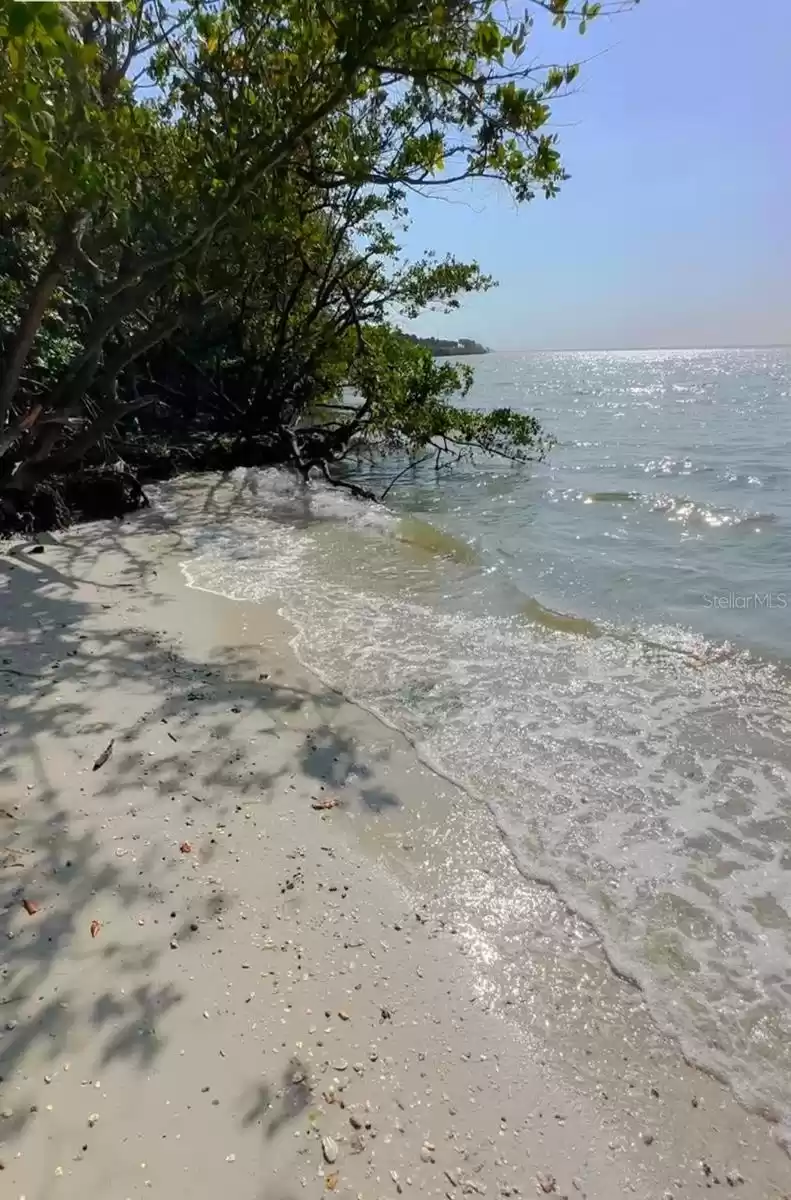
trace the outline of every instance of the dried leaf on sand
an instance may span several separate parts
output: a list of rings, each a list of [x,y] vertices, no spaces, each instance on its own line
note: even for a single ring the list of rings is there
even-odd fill
[[[105,765],[112,755],[114,746],[114,739],[111,739],[104,750],[94,762],[92,770],[96,771]]]

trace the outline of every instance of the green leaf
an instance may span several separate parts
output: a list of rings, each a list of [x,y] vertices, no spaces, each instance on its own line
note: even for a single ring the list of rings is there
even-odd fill
[[[35,16],[42,28],[48,33],[52,34],[57,28],[63,24],[63,12],[61,6],[56,3],[37,3]]]
[[[37,138],[30,138],[28,141],[30,156],[34,164],[43,171],[46,167],[47,163],[47,147],[45,142]]]
[[[22,38],[35,23],[36,17],[32,4],[22,2],[22,0],[15,0],[10,4],[6,23],[9,36],[13,38]]]

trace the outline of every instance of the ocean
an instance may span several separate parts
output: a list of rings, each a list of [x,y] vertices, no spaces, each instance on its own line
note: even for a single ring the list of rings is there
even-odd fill
[[[545,462],[523,467],[483,459],[437,475],[425,466],[399,481],[383,507],[357,502],[345,492],[317,485],[307,494],[283,472],[238,472],[235,504],[194,527],[195,553],[183,566],[190,584],[237,598],[275,601],[294,624],[297,655],[325,679],[409,735],[423,758],[460,783],[503,838],[524,877],[550,884],[599,940],[613,967],[640,987],[659,1025],[680,1042],[688,1056],[727,1079],[744,1101],[787,1123],[791,1105],[791,349],[708,350],[494,354],[475,360],[476,382],[467,403],[484,408],[508,406],[536,414],[558,442]],[[389,463],[361,472],[370,486],[385,487],[395,468]]]

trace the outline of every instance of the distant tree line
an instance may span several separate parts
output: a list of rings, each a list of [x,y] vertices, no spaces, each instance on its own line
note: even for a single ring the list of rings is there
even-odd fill
[[[421,337],[414,335],[406,335],[416,344],[428,350],[435,357],[450,357],[485,354],[489,352],[485,346],[471,339],[465,338],[455,339],[442,339],[431,337]]]
[[[574,83],[577,65],[538,67],[524,56],[535,18],[583,28],[602,6],[561,0],[531,0],[526,17],[511,21],[494,0],[137,0],[72,4],[0,0],[0,527],[17,528],[124,511],[142,501],[141,480],[170,471],[278,462],[340,482],[337,464],[358,453],[433,455],[437,464],[478,449],[524,461],[543,452],[542,432],[534,418],[501,410],[483,415],[459,405],[472,379],[467,366],[436,362],[430,350],[399,332],[396,321],[457,307],[461,297],[493,286],[476,264],[428,255],[407,263],[398,246],[411,195],[472,178],[499,179],[519,201],[554,195],[565,176],[550,121],[550,102]]]

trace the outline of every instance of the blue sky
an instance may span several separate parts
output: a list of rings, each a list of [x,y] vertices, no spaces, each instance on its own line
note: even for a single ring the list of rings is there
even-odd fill
[[[716,0],[643,0],[634,12],[593,23],[586,36],[543,30],[535,47],[560,62],[588,58],[577,94],[557,103],[554,120],[570,179],[554,201],[537,200],[519,209],[497,184],[481,183],[447,192],[447,199],[417,199],[405,248],[412,255],[429,248],[476,260],[500,281],[497,290],[468,300],[454,315],[426,314],[412,328],[428,335],[477,337],[496,349],[588,348],[791,343],[791,35],[791,0],[761,0],[761,4]]]

